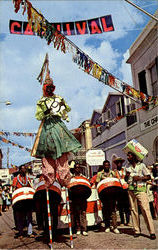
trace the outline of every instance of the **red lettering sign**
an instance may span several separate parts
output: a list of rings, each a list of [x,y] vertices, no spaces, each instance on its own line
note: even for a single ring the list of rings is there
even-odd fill
[[[111,31],[115,30],[114,29],[113,26],[111,26],[107,27],[107,25],[105,17],[102,17],[101,19],[102,25],[104,32]]]
[[[10,32],[14,34],[22,34],[22,23],[16,22],[17,21],[10,23]]]
[[[102,32],[99,26],[96,21],[91,21],[89,28],[90,28],[91,32],[89,33],[93,34],[98,33],[102,33]]]
[[[67,23],[66,24],[67,35],[71,35],[70,25],[71,24]]]
[[[87,33],[87,25],[86,21],[81,21],[83,22],[77,22],[75,23],[77,32],[77,34],[81,34],[82,35]],[[81,26],[82,24],[82,28]]]
[[[25,29],[24,27],[24,33],[22,34],[27,35],[34,35],[34,34],[28,22]]]

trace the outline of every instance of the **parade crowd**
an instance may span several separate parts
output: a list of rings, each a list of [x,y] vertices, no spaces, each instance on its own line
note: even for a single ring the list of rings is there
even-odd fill
[[[102,166],[100,166],[97,173],[89,181],[93,189],[96,188],[101,181],[107,178],[116,178],[120,181],[123,188],[118,192],[114,189],[99,197],[101,201],[103,218],[102,224],[105,226],[105,234],[111,231],[117,234],[120,233],[118,226],[126,226],[133,227],[134,233],[134,237],[139,237],[141,234],[141,230],[139,217],[141,213],[144,218],[148,230],[150,235],[150,239],[156,239],[155,231],[153,223],[153,218],[155,221],[158,217],[158,191],[157,187],[158,181],[158,162],[147,168],[144,163],[138,161],[136,155],[130,152],[126,155],[129,163],[128,166],[123,166],[124,160],[120,156],[114,160],[116,167],[113,171],[108,160],[104,161]],[[15,238],[24,237],[24,228],[27,227],[27,237],[35,237],[32,225],[32,214],[36,213],[36,221],[39,234],[43,234],[44,239],[49,243],[49,230],[47,206],[46,196],[46,192],[38,192],[38,195],[34,201],[30,200],[24,200],[13,207],[13,212],[16,232]],[[69,192],[71,213],[72,216],[73,234],[87,236],[88,234],[86,213],[87,205],[87,197],[83,195],[74,195]],[[35,178],[33,183],[29,176],[26,166],[20,166],[18,175],[14,177],[12,186],[13,191],[22,187],[34,187],[35,190],[39,183],[44,180],[42,173]],[[52,221],[52,228],[53,240],[55,240],[58,230],[59,203],[62,202],[58,195],[52,196],[50,191],[50,205]],[[1,215],[8,210],[11,204],[11,188],[6,186],[0,186],[0,215]],[[82,173],[82,166],[77,162],[71,161],[69,164],[71,178],[78,176],[83,176],[86,178]],[[60,179],[57,174],[56,179],[57,183],[60,183]],[[120,219],[119,218],[120,224],[118,221],[117,211],[118,211]]]

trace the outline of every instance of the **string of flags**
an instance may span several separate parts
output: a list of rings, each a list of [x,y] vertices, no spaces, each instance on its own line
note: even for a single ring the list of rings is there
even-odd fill
[[[102,126],[106,126],[108,122],[113,123],[113,124],[117,122],[119,120],[134,113],[139,111],[145,108],[143,105],[142,107],[132,110],[126,114],[124,115],[118,116],[112,119],[109,119],[107,123],[107,121],[105,121],[102,123],[97,121],[97,123],[92,125],[89,127],[90,129],[95,128]],[[26,137],[27,136],[32,137],[36,135],[36,133],[30,133],[20,132],[16,132],[0,131],[0,135],[1,135],[6,136],[10,136],[12,135],[17,136],[21,136],[21,135]],[[72,129],[71,132],[76,134],[77,133],[83,133],[85,131],[84,127],[79,127],[81,128]],[[3,137],[0,136],[0,140],[1,140],[4,142],[8,143],[12,143],[13,146],[17,146],[18,145],[20,149],[21,148],[25,148],[24,147],[17,144],[8,140],[4,138],[3,141],[1,138]]]
[[[31,149],[28,148],[20,145],[9,140],[1,136],[0,137],[0,141],[5,142],[3,143],[11,144],[13,146],[19,147],[19,148],[29,152],[31,152]]]
[[[90,128],[90,129],[99,127],[103,126],[107,126],[108,124],[109,123],[114,124],[120,120],[121,119],[132,114],[145,108],[143,105],[142,107],[135,109],[134,109],[127,113],[128,114],[118,116],[112,119],[108,119],[108,121],[101,122],[97,121],[96,120],[96,124],[94,124],[88,127]],[[85,128],[83,127],[79,128],[78,128],[71,130],[71,132],[76,134],[77,133],[83,133],[85,130]]]
[[[0,131],[0,135],[9,136],[21,136],[28,137],[26,136],[33,137],[38,133],[32,133],[18,132],[14,132]]]
[[[68,52],[72,53],[72,61],[78,65],[80,69],[97,79],[104,84],[107,85],[120,92],[124,95],[128,97],[141,104],[141,101],[146,104],[154,106],[158,104],[158,96],[150,96],[144,93],[137,90],[132,87],[114,76],[92,59],[79,48],[71,41],[67,37],[57,30],[55,26],[47,21],[43,15],[36,10],[28,0],[13,0],[14,5],[16,14],[22,5],[23,11],[23,16],[26,10],[27,10],[28,23],[34,33],[42,38],[46,39],[48,45],[52,43],[54,44],[54,48],[59,49],[64,53]]]
[[[142,109],[144,109],[144,106],[141,107],[133,110],[132,110],[126,114],[121,116],[118,116],[114,118],[107,121],[102,122],[98,122],[97,120],[96,124],[94,124],[89,127],[90,129],[99,127],[103,126],[107,126],[110,122],[110,124],[114,124],[124,117],[128,116]],[[9,143],[13,146],[19,147],[19,148],[24,150],[28,152],[31,152],[31,149],[28,148],[20,145],[1,136],[0,137],[0,141],[1,141],[8,144]],[[8,136],[11,135],[18,135],[31,136],[36,134],[37,133],[33,133],[13,132],[6,132],[0,131],[0,135]],[[82,127],[70,130],[74,134],[80,133],[84,133],[85,131],[85,129],[83,125]]]

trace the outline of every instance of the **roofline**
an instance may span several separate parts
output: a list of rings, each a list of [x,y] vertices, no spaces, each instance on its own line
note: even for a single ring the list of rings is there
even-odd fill
[[[144,40],[152,30],[152,28],[153,30],[155,25],[155,29],[157,24],[156,20],[155,20],[151,18],[147,24],[143,29],[141,33],[140,33],[136,39],[132,44],[129,49],[129,53],[130,55],[129,57],[126,61],[126,63],[130,63],[131,59],[133,55],[137,50],[140,46]],[[158,15],[158,11],[157,9],[154,15],[157,17]],[[136,47],[136,48],[133,47],[137,46]]]
[[[102,114],[103,112],[103,111],[107,104],[110,98],[110,96],[115,96],[113,95],[117,96],[115,95],[120,96],[118,95],[123,96],[123,94],[121,93],[115,92],[117,93],[113,92],[109,92],[109,93],[106,100],[104,105],[102,109]]]

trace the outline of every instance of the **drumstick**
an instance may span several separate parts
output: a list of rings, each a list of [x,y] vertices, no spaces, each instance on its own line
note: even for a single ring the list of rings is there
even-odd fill
[[[70,243],[72,249],[73,247],[73,241],[72,230],[71,215],[70,210],[70,206],[68,192],[68,188],[65,188],[66,198],[67,211],[68,215],[68,223],[69,229],[70,239]]]
[[[51,218],[50,209],[49,196],[49,192],[47,188],[46,190],[47,204],[48,218],[49,233],[50,241],[50,248],[53,249],[52,242],[52,233]]]

